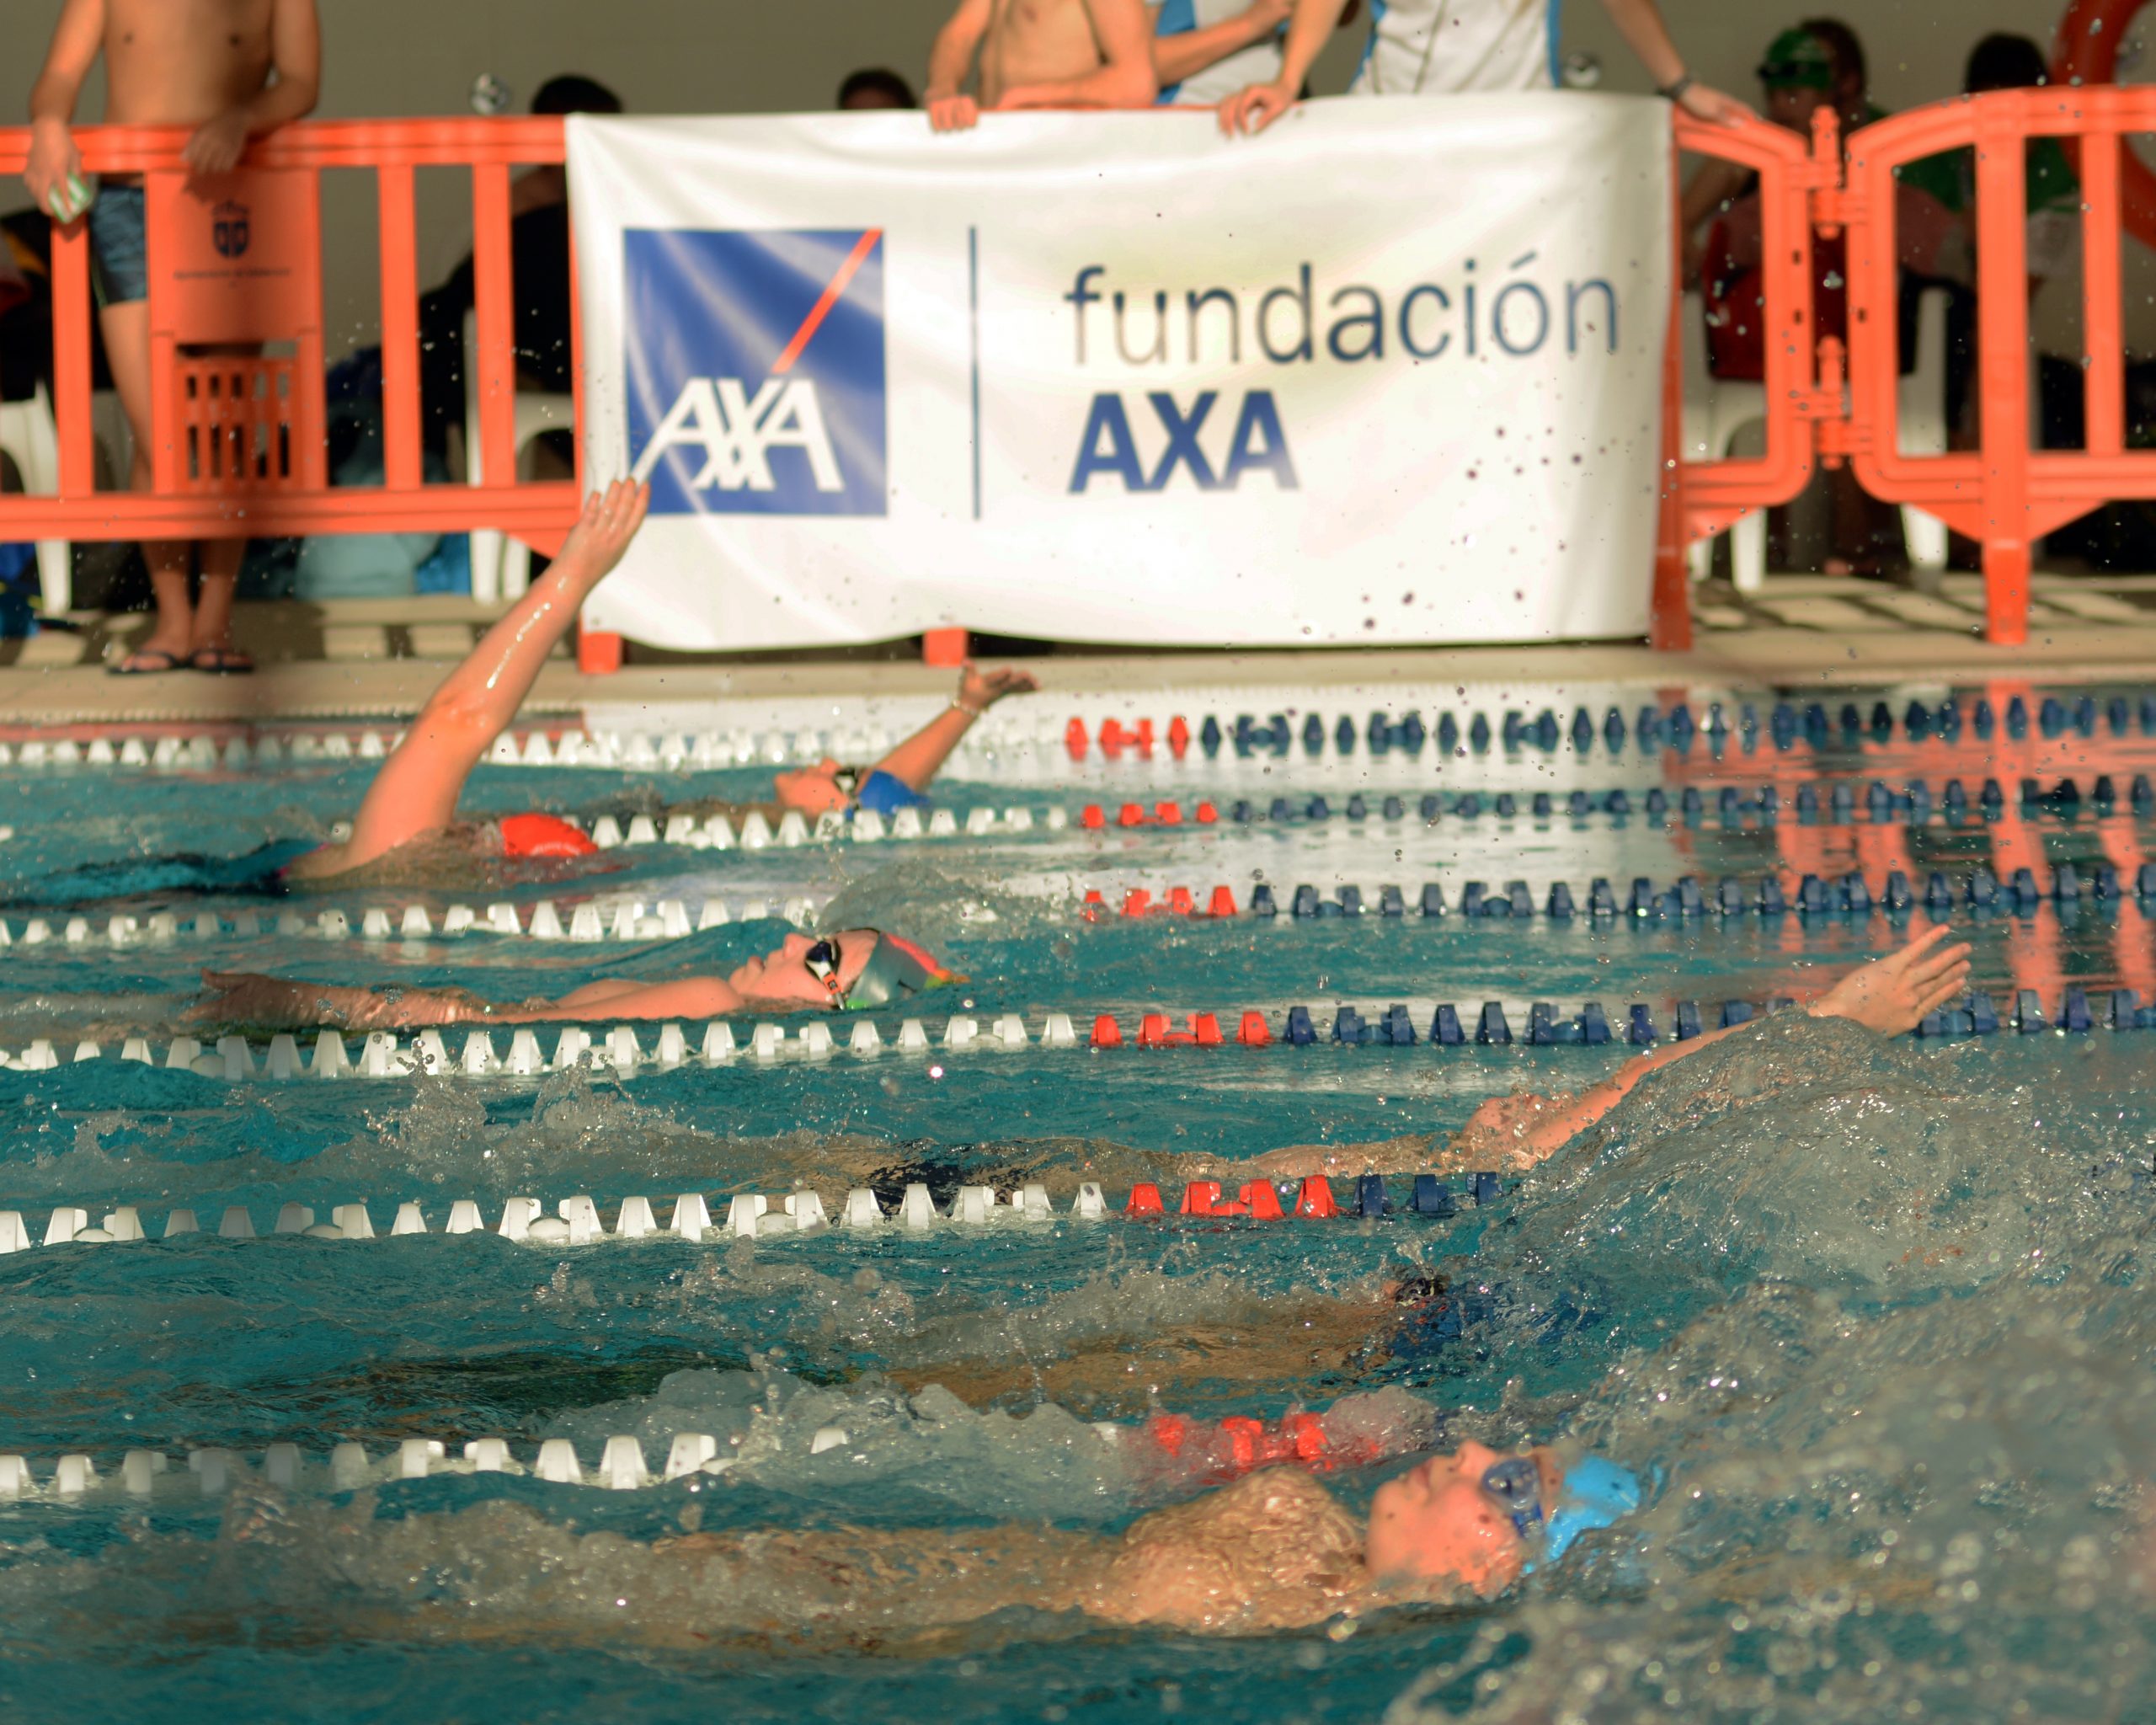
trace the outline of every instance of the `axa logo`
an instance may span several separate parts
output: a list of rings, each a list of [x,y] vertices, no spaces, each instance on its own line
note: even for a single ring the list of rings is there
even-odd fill
[[[886,383],[882,230],[730,232],[632,229],[625,237],[625,366],[632,472],[651,483],[654,512],[882,515],[887,510]]]
[[[212,211],[212,243],[219,255],[227,259],[237,259],[247,252],[251,240],[249,206],[232,200],[222,201],[215,206]]]

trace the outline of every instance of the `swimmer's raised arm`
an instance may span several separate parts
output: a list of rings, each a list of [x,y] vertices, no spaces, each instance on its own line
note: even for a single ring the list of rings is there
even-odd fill
[[[1038,691],[1039,684],[1033,674],[1008,666],[983,674],[969,660],[963,668],[958,689],[947,707],[911,735],[900,742],[877,763],[876,770],[889,773],[915,792],[924,792],[965,734],[990,708],[1010,695]]]
[[[515,714],[554,649],[564,638],[585,598],[619,563],[645,516],[648,487],[620,479],[590,498],[557,558],[439,686],[373,780],[354,821],[350,838],[302,857],[286,871],[295,879],[317,878],[362,867],[406,843],[449,827],[469,774]]]
[[[1524,1166],[1545,1159],[1609,1113],[1652,1071],[1717,1042],[1742,1027],[1732,1026],[1649,1051],[1625,1062],[1610,1078],[1575,1097],[1544,1098],[1532,1094],[1492,1099],[1476,1109],[1457,1141],[1461,1148],[1498,1152],[1513,1165]],[[1892,954],[1854,969],[1805,1009],[1816,1016],[1842,1017],[1889,1037],[1913,1029],[1927,1016],[1957,999],[1967,985],[1969,945],[1941,946],[1950,930],[1940,923]]]
[[[1038,681],[1032,674],[1009,666],[983,674],[969,660],[963,666],[957,693],[944,709],[888,752],[862,779],[862,786],[851,786],[841,778],[848,770],[835,758],[827,757],[813,766],[776,775],[775,793],[780,805],[810,816],[846,809],[852,794],[861,794],[864,806],[878,806],[862,788],[877,772],[889,776],[916,798],[925,792],[960,740],[988,708],[1009,695],[1038,691]]]

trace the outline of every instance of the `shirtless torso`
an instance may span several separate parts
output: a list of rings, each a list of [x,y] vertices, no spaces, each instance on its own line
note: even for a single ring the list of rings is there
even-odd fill
[[[934,43],[924,101],[933,126],[941,131],[972,126],[981,110],[1019,108],[1139,108],[1151,104],[1158,88],[1151,54],[1152,25],[1144,0],[962,0]],[[978,64],[978,97],[963,93],[963,87]]]
[[[111,123],[200,125],[248,100],[265,88],[271,67],[275,0],[103,0],[103,49],[107,67],[106,120]]]
[[[991,0],[990,24],[979,50],[979,79],[982,106],[993,109],[1014,88],[1080,77],[1097,71],[1107,63],[1086,0]]]

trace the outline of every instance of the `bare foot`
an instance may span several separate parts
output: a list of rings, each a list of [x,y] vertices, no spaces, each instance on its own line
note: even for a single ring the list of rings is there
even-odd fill
[[[1952,1003],[1966,989],[1970,971],[1968,943],[1940,946],[1951,931],[1942,923],[1919,936],[1896,953],[1853,970],[1808,1009],[1817,1016],[1841,1016],[1887,1037],[1913,1030],[1924,1017]]]
[[[589,495],[580,518],[568,537],[549,573],[559,572],[563,579],[588,591],[618,564],[644,519],[649,499],[648,486],[622,478]]]

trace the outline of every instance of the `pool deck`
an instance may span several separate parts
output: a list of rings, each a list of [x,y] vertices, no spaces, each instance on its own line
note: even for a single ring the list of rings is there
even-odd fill
[[[1967,685],[2003,679],[2054,685],[2156,681],[2156,575],[2038,576],[2028,645],[1999,650],[1981,640],[1982,590],[1976,576],[1951,575],[1932,592],[1824,576],[1780,575],[1751,596],[1712,585],[1698,595],[1694,649],[1669,655],[1630,642],[1369,649],[1161,651],[1067,649],[1028,661],[1050,688],[1110,696],[1170,689],[1454,685],[1785,690],[1907,684]],[[493,614],[468,599],[432,598],[243,606],[237,634],[263,665],[253,677],[220,678],[184,674],[127,679],[106,675],[103,663],[148,628],[147,617],[75,613],[67,628],[0,646],[0,725],[243,723],[271,718],[398,718],[411,714]],[[944,692],[950,677],[884,649],[632,664],[610,677],[584,677],[566,655],[543,673],[527,711],[549,714],[760,699],[786,702],[847,696],[898,698]]]

